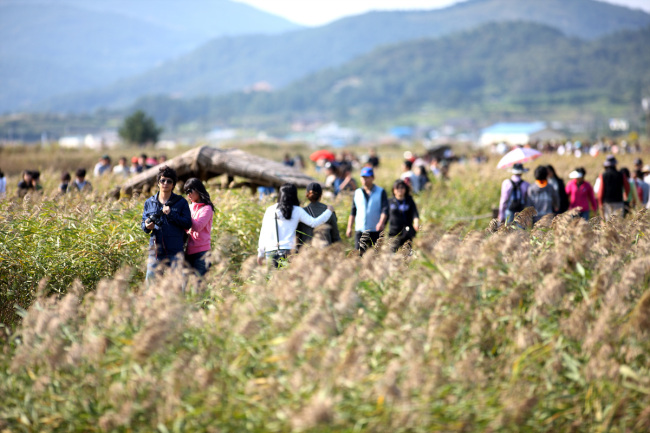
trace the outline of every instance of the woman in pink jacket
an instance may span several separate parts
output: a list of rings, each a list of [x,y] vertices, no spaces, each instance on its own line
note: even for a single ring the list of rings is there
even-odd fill
[[[189,236],[186,254],[186,260],[195,271],[201,276],[205,275],[209,267],[205,260],[207,254],[211,249],[211,233],[214,211],[214,206],[211,201],[210,196],[202,182],[196,178],[191,178],[184,184],[184,190],[191,202],[190,206],[192,221],[192,228],[187,231]]]
[[[571,172],[569,176],[571,180],[566,185],[565,190],[569,199],[569,209],[580,208],[580,216],[584,219],[588,221],[590,214],[590,209],[595,212],[598,210],[598,203],[595,197],[592,186],[587,182],[584,179],[586,172],[584,168],[581,167]]]

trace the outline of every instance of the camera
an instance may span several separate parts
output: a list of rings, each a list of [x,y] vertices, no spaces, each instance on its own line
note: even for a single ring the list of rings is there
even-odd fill
[[[160,226],[162,221],[163,213],[162,211],[158,211],[147,218],[145,222],[147,225],[151,223],[153,223],[158,226]]]

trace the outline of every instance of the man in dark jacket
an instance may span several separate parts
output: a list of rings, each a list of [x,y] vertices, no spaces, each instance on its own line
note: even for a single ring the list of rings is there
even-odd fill
[[[613,155],[609,155],[604,163],[605,171],[600,175],[598,193],[599,208],[601,209],[602,215],[607,221],[613,216],[623,217],[624,203],[630,191],[630,187],[627,179],[621,172],[616,169],[617,161]]]
[[[159,264],[172,265],[178,258],[179,253],[184,253],[186,230],[190,229],[192,225],[191,214],[188,202],[179,195],[172,193],[178,180],[177,173],[171,167],[164,166],[159,169],[158,180],[159,192],[145,201],[141,226],[144,232],[150,234],[150,246],[146,277],[148,282],[154,275],[155,269]]]

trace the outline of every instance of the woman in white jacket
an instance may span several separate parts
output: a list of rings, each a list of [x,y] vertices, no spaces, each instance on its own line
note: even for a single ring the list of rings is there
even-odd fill
[[[334,210],[331,206],[324,212],[316,218],[312,218],[300,205],[298,197],[297,188],[294,184],[286,183],[279,188],[278,203],[267,208],[262,223],[258,246],[258,264],[262,265],[265,259],[273,260],[274,267],[278,267],[278,261],[286,257],[296,246],[296,228],[300,222],[312,227],[316,227],[328,221]]]

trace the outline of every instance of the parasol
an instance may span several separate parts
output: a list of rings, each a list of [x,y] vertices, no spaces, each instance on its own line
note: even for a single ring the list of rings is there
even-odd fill
[[[525,163],[533,160],[541,156],[543,154],[536,150],[530,148],[518,147],[509,152],[502,157],[497,166],[498,169],[508,168],[517,163]]]
[[[323,149],[316,151],[310,155],[310,160],[315,161],[316,161],[324,159],[329,161],[333,161],[336,159],[335,155],[331,152],[327,150]]]

